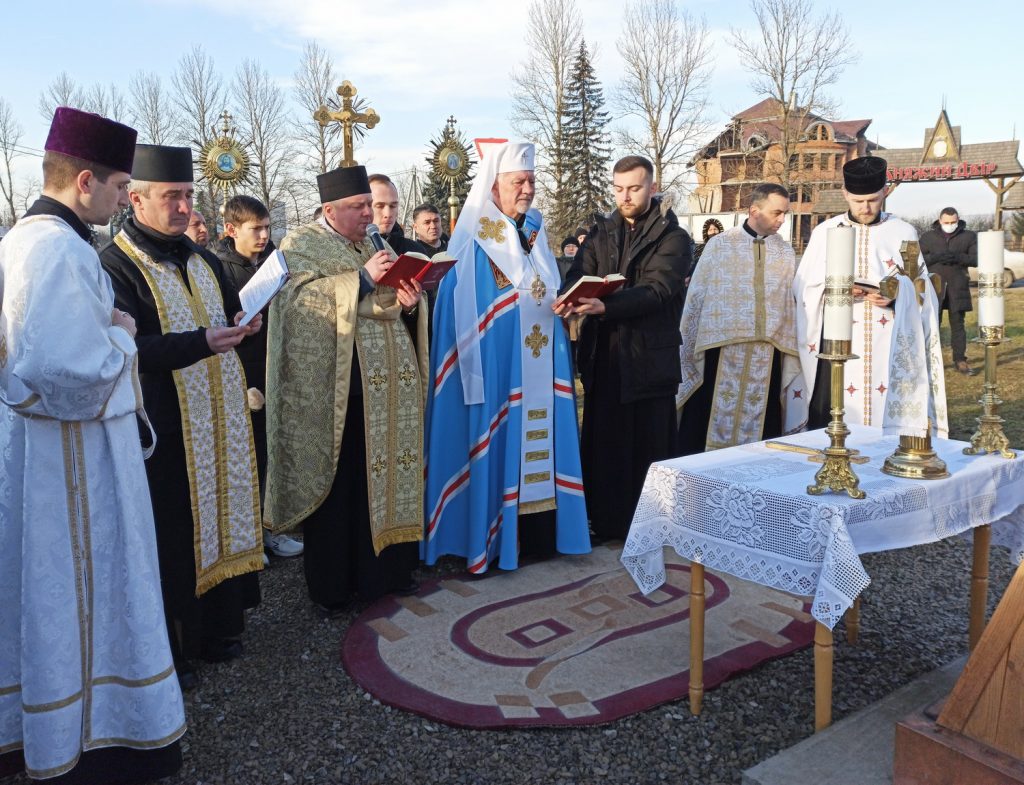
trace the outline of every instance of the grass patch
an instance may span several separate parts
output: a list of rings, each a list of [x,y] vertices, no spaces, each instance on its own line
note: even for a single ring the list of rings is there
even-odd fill
[[[1024,448],[1024,288],[1015,288],[1005,291],[1006,338],[997,349],[997,389],[1002,402],[1000,414],[1006,422],[1003,427],[1011,446],[1016,449]],[[969,364],[977,371],[976,375],[968,377],[957,372],[952,365],[948,323],[945,319],[939,335],[943,348],[950,438],[968,441],[977,428],[976,418],[983,412],[979,402],[983,392],[985,348],[974,341],[977,336],[977,291],[972,289],[974,311],[966,314],[966,327],[968,338],[967,356]]]

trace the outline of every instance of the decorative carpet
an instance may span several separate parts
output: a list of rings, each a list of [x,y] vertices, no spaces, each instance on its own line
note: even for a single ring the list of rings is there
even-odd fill
[[[602,724],[688,695],[690,569],[686,561],[666,551],[667,583],[645,598],[619,562],[621,545],[597,547],[585,556],[563,556],[508,572],[494,570],[481,577],[462,576],[424,583],[415,597],[383,597],[355,619],[342,644],[342,662],[356,683],[382,702],[451,725],[476,728]],[[705,689],[765,662],[811,644],[815,625],[804,600],[738,579],[706,572]]]

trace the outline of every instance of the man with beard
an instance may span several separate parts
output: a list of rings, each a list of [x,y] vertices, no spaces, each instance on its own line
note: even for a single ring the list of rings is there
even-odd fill
[[[921,309],[887,298],[877,289],[880,280],[902,268],[901,246],[904,241],[917,241],[917,232],[910,224],[882,210],[886,195],[886,160],[868,155],[845,163],[843,195],[849,211],[824,221],[814,229],[794,277],[793,289],[797,302],[797,339],[806,390],[810,390],[808,428],[822,428],[832,420],[829,362],[817,358],[823,327],[827,232],[832,227],[852,227],[855,233],[852,350],[855,357],[844,364],[847,393],[844,397],[846,422],[882,427],[888,402],[898,395],[903,399],[895,409],[920,408],[920,390],[907,399],[911,385],[897,384],[890,374],[896,366],[891,361],[895,330],[912,330],[911,324],[902,324],[901,312],[909,319],[919,320],[924,331],[925,351],[936,393],[932,423],[944,433],[947,426],[941,352],[938,341],[937,302],[928,283]],[[927,281],[927,269],[922,259],[918,276]],[[925,393],[929,381],[924,379]]]
[[[684,455],[772,438],[799,430],[806,422],[806,402],[796,343],[795,310],[792,282],[796,264],[792,247],[777,234],[790,212],[788,191],[776,183],[758,184],[751,193],[747,216],[742,225],[723,232],[706,245],[690,285],[680,327],[682,342],[680,353],[682,379],[676,400],[681,410],[678,453]]]
[[[190,148],[138,144],[128,193],[133,211],[114,240],[103,249],[100,257],[113,283],[117,306],[136,318],[143,399],[158,439],[147,469],[154,509],[165,610],[180,680],[186,688],[196,683],[193,657],[216,663],[241,656],[245,609],[259,604],[257,570],[263,568],[258,485],[244,374],[235,347],[262,327],[260,314],[244,327],[235,326],[242,316],[237,295],[225,277],[221,261],[210,251],[197,247],[185,234],[193,207],[193,168]]]
[[[459,261],[439,285],[431,351],[427,419],[426,537],[424,552],[428,565],[445,553],[465,557],[470,571],[480,575],[495,561],[501,569],[516,569],[521,556],[549,556],[555,552],[584,553],[590,550],[582,492],[573,379],[565,330],[551,311],[560,279],[539,211],[531,208],[535,192],[533,144],[480,142],[481,165],[452,236],[448,252]]]
[[[579,306],[559,305],[556,314],[584,316],[576,352],[584,391],[584,404],[581,449],[587,510],[594,533],[599,540],[625,539],[650,463],[674,456],[676,441],[675,393],[680,380],[678,350],[680,343],[679,322],[683,301],[683,278],[690,261],[690,238],[670,209],[659,200],[651,162],[640,156],[626,156],[613,166],[613,188],[617,209],[592,227],[565,282],[568,289],[583,275],[603,277],[617,272],[626,278],[625,286],[602,299],[581,297]]]

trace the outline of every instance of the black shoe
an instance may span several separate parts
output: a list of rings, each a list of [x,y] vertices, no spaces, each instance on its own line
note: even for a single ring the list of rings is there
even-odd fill
[[[219,663],[229,661],[240,657],[244,651],[240,640],[232,639],[213,638],[205,639],[202,643],[200,655],[203,660],[209,663]]]
[[[334,603],[329,605],[315,603],[315,607],[321,617],[326,619],[331,620],[343,617],[351,609],[351,602],[347,601],[343,601],[338,603]]]
[[[410,579],[409,583],[405,586],[394,591],[394,594],[405,597],[413,596],[417,594],[420,588],[420,585],[416,580]]]
[[[175,664],[175,667],[180,688],[183,692],[195,689],[198,685],[198,674],[193,664],[188,661],[183,661]]]

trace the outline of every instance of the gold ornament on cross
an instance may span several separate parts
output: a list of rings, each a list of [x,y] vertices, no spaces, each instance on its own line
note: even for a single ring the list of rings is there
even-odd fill
[[[505,243],[505,221],[493,220],[483,217],[478,220],[482,228],[478,232],[479,239],[484,240],[492,239],[497,243]]]
[[[337,122],[342,126],[344,158],[338,166],[342,167],[351,167],[357,164],[353,156],[353,127],[363,125],[368,129],[372,129],[380,121],[380,117],[373,108],[369,108],[364,111],[358,111],[353,105],[353,98],[357,95],[357,90],[350,81],[346,80],[335,90],[342,101],[341,109],[333,112],[328,106],[321,106],[312,116],[324,128],[332,122]]]

